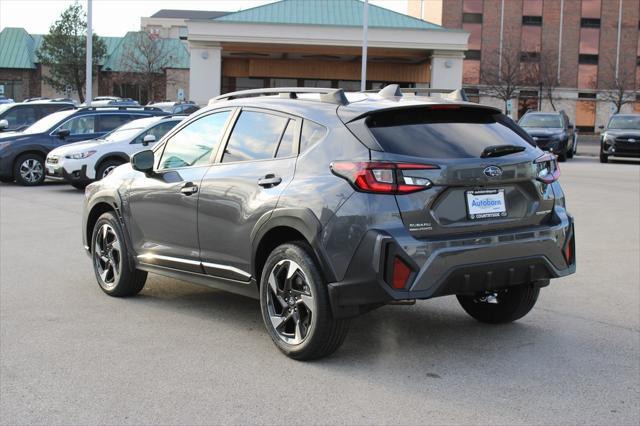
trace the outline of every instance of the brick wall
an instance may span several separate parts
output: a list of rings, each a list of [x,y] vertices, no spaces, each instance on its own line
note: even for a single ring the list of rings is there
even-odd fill
[[[0,68],[0,82],[5,81],[21,81],[21,86],[20,93],[14,93],[13,96],[16,101],[20,101],[27,98],[40,96],[39,84],[35,83],[39,80],[39,75],[38,70],[32,69],[18,69]]]
[[[442,25],[447,28],[462,28],[462,10],[463,0],[443,0],[443,8]]]

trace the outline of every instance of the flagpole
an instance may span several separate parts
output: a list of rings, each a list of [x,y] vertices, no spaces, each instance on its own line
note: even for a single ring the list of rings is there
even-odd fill
[[[93,98],[92,89],[92,20],[92,0],[87,0],[87,24],[86,47],[86,94],[85,101],[87,105],[90,105]]]
[[[363,7],[364,7],[363,14],[363,34],[362,57],[361,80],[361,91],[366,90],[367,61],[368,35],[368,0],[365,0]]]

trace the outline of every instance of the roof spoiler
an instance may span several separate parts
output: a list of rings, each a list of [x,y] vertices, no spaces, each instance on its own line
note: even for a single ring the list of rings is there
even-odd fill
[[[430,96],[433,94],[441,94],[437,97],[447,100],[456,101],[469,101],[464,89],[448,89],[426,88],[402,88],[397,84],[390,84],[378,91],[374,90],[366,90],[365,93],[377,93],[378,96],[384,99],[392,99],[405,96],[405,94],[415,96]]]

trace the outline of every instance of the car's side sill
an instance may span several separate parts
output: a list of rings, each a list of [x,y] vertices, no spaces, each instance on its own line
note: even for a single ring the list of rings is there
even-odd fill
[[[208,287],[233,293],[256,299],[259,299],[259,294],[258,287],[253,278],[248,282],[229,279],[202,274],[188,271],[178,270],[171,268],[162,266],[143,263],[139,263],[137,266],[138,269],[177,279],[183,280]]]

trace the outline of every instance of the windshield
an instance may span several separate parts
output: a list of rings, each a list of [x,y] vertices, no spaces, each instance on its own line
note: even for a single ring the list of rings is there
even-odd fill
[[[553,114],[527,114],[521,119],[519,123],[521,127],[538,128],[563,128],[562,123],[559,115]]]
[[[627,116],[615,116],[611,118],[607,128],[611,129],[633,129],[640,130],[640,115],[631,115]]]
[[[22,132],[26,134],[31,134],[42,133],[47,131],[51,128],[56,125],[64,119],[71,115],[75,113],[75,110],[66,110],[64,111],[56,112],[46,116],[41,119],[37,121],[29,127]]]
[[[5,104],[0,104],[0,114],[1,114],[7,110],[12,106],[15,105],[12,103],[9,103]]]

